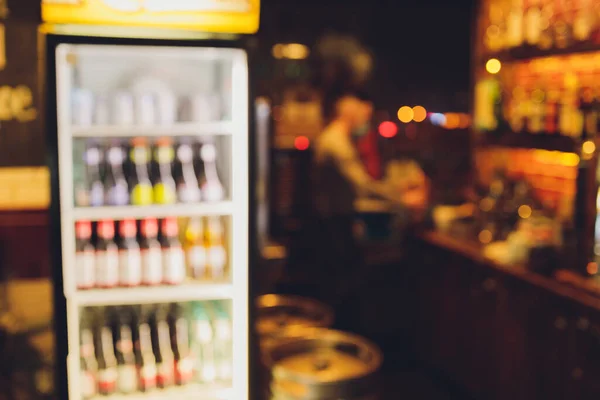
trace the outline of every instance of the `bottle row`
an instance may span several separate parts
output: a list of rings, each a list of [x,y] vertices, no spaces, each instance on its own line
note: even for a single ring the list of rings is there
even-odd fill
[[[183,239],[180,238],[179,224],[176,218],[165,218],[159,222],[154,217],[138,221],[131,219],[118,221],[118,236],[115,231],[115,221],[105,220],[94,223],[87,221],[77,221],[76,226],[76,243],[75,274],[77,288],[81,290],[96,288],[133,287],[144,285],[181,285],[188,279],[222,281],[225,277],[227,254],[225,242],[225,231],[221,217],[210,217],[206,219],[196,217],[189,220],[183,232]]]
[[[225,196],[225,189],[219,177],[217,165],[217,147],[212,143],[195,142],[190,139],[180,139],[178,143],[173,143],[169,138],[162,138],[150,144],[146,138],[136,138],[128,142],[113,141],[107,144],[103,144],[95,140],[89,141],[81,152],[81,157],[76,157],[74,168],[75,188],[75,205],[84,207],[137,205],[142,206],[157,204],[192,203],[201,201],[214,202],[223,200]]]
[[[488,18],[489,24],[486,29],[484,43],[487,49],[492,52],[508,49],[521,49],[525,50],[534,49],[546,50],[555,49],[568,49],[579,44],[600,43],[600,8],[594,0],[491,0],[488,12]]]
[[[143,126],[170,125],[180,122],[192,122],[203,123],[215,121],[220,121],[224,113],[224,100],[217,94],[196,94],[180,98],[168,90],[158,95],[150,92],[133,93],[125,91],[120,91],[113,93],[95,93],[86,89],[79,88],[74,90],[72,96],[72,122],[74,126],[85,127],[96,125]]]
[[[231,319],[227,309],[228,304],[219,302],[196,302],[189,304],[171,304],[144,306],[83,309],[80,320],[80,385],[82,397],[86,400],[97,395],[128,394],[139,392],[150,392],[175,386],[183,386],[195,383],[212,384],[217,383],[230,384],[232,377],[232,332]]]
[[[575,138],[588,139],[594,139],[600,130],[600,91],[591,87],[563,87],[557,86],[545,87],[540,84],[533,87],[517,87],[512,90],[505,90],[498,81],[486,80],[477,85],[476,92],[476,125],[483,130],[509,130],[516,132],[558,134]]]

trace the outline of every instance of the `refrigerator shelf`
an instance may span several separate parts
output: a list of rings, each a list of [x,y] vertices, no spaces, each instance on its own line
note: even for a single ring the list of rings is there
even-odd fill
[[[85,138],[125,137],[139,137],[204,136],[229,135],[233,133],[235,129],[234,123],[228,122],[197,123],[178,123],[173,125],[157,126],[149,126],[137,125],[125,126],[114,125],[83,127],[71,127],[72,137]]]
[[[232,299],[234,291],[231,283],[221,283],[199,282],[173,286],[140,287],[132,288],[98,289],[76,291],[73,295],[73,297],[78,306],[99,306],[173,303],[202,300],[215,300]]]
[[[146,206],[118,206],[96,207],[77,207],[73,209],[73,214],[74,220],[86,220],[97,221],[107,219],[119,220],[122,219],[141,219],[153,217],[155,218],[197,216],[225,216],[232,215],[235,208],[232,202],[228,201],[221,201],[223,202],[188,204],[160,205]]]
[[[139,393],[128,395],[96,396],[94,400],[163,400],[167,399],[188,400],[232,400],[232,388],[209,385],[194,384],[183,387],[177,387],[146,393]]]

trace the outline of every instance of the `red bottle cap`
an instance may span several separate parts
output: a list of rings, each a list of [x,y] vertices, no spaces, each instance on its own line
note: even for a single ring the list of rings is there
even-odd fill
[[[100,221],[97,228],[98,232],[98,236],[103,239],[110,239],[114,238],[115,230],[114,226],[114,222],[111,220],[103,220],[105,221]]]
[[[76,237],[79,239],[90,239],[92,234],[92,226],[91,221],[78,221],[76,224]]]
[[[163,236],[168,237],[174,237],[178,235],[178,226],[176,218],[170,217],[162,220],[161,229]]]
[[[132,219],[128,219],[120,222],[119,230],[120,232],[121,237],[126,238],[131,238],[136,236],[137,232],[137,230],[136,221]]]
[[[154,218],[149,218],[141,221],[141,232],[144,237],[156,237],[158,233],[158,223],[156,219]]]

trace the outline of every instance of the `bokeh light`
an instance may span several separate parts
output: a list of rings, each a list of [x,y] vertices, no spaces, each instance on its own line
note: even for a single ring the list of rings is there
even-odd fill
[[[397,135],[398,129],[397,125],[393,122],[389,121],[384,121],[379,125],[379,129],[378,129],[381,136],[385,138],[391,138]]]
[[[427,112],[425,108],[421,106],[416,106],[412,108],[413,114],[413,120],[416,122],[423,122],[427,117]]]
[[[496,74],[500,72],[502,66],[501,62],[497,59],[496,58],[492,58],[487,61],[486,66],[486,70],[491,74]]]
[[[412,108],[407,106],[402,106],[398,111],[398,118],[401,122],[406,123],[408,123],[412,121],[414,117],[414,113]]]
[[[303,136],[297,136],[294,141],[294,145],[297,150],[303,151],[308,149],[310,145],[310,141],[307,137]]]

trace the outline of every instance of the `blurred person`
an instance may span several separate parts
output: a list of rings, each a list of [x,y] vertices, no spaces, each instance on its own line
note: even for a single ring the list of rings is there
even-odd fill
[[[352,139],[363,135],[369,131],[373,110],[373,105],[368,96],[360,91],[346,91],[325,101],[326,117],[330,117],[330,122],[316,141],[314,148],[312,177],[316,225],[312,239],[315,244],[319,276],[320,296],[334,306],[344,303],[348,298],[356,293],[361,281],[363,258],[354,234],[355,215],[355,203],[359,196],[369,196],[386,200],[402,214],[413,213],[421,214],[426,206],[426,195],[415,193],[415,185],[407,185],[406,189],[389,181],[377,181],[370,176],[362,162]]]

